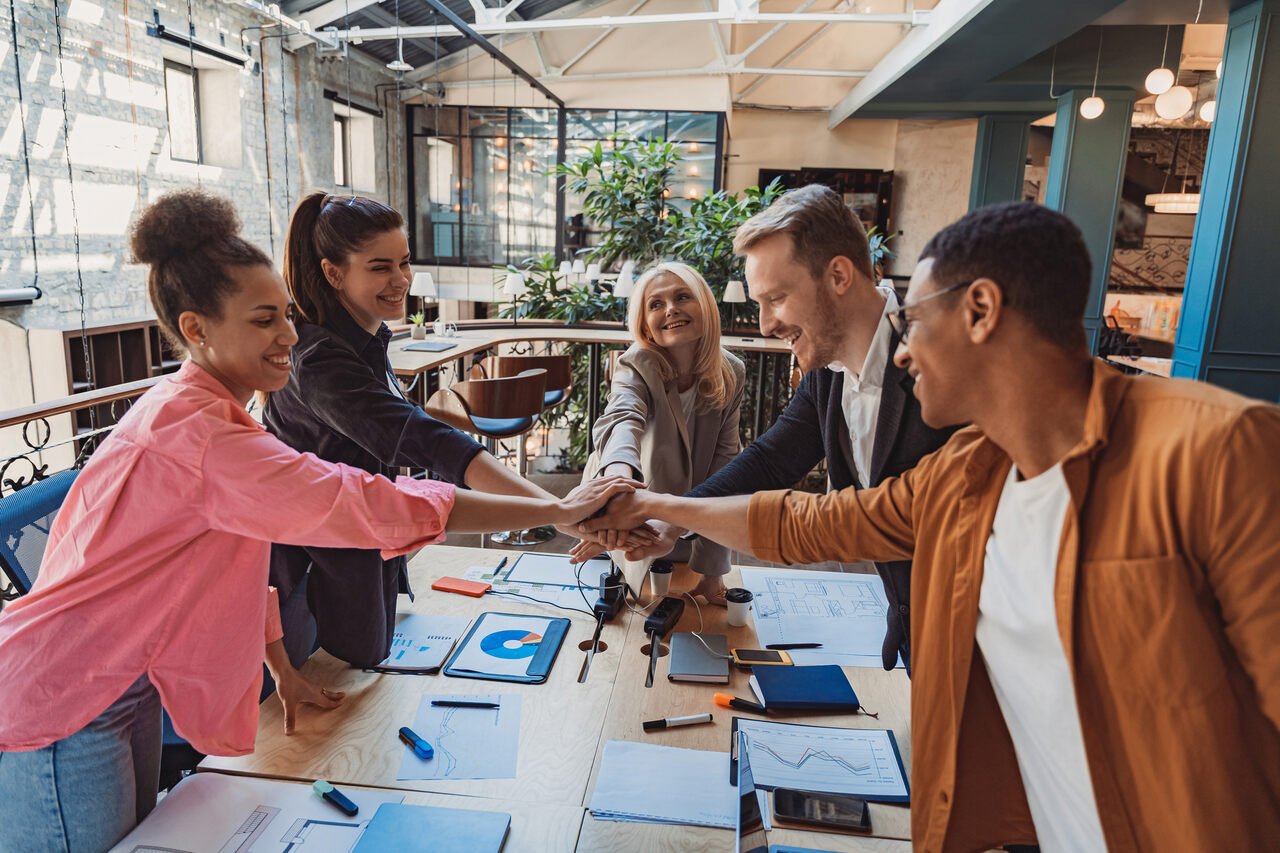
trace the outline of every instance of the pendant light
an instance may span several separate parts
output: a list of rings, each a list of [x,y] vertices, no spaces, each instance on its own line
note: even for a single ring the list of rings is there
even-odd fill
[[[1164,192],[1164,186],[1160,193],[1149,194],[1144,198],[1145,203],[1153,208],[1155,212],[1167,214],[1197,214],[1200,206],[1200,193],[1186,193],[1186,176],[1184,172],[1182,183],[1182,191],[1172,193]],[[1178,155],[1182,138],[1182,131],[1177,131],[1174,148],[1173,156],[1170,168],[1176,171]],[[1167,185],[1168,177],[1166,173],[1165,184]]]
[[[399,0],[396,0],[395,10],[396,24],[397,52],[397,59],[387,63],[385,67],[390,70],[397,73],[406,73],[414,71],[414,67],[405,61],[403,55],[403,41],[400,34]]]
[[[1087,120],[1095,119],[1102,115],[1105,108],[1104,100],[1096,96],[1096,90],[1100,67],[1103,31],[1100,26],[1098,38],[1098,49],[1095,67],[1095,74],[1091,96],[1083,100],[1080,105],[1079,110],[1081,117]]]
[[[1160,67],[1152,70],[1146,77],[1145,86],[1148,92],[1154,95],[1159,95],[1169,90],[1175,82],[1174,72],[1165,66],[1165,61],[1170,28],[1167,24],[1165,38]]]
[[[1187,87],[1179,85],[1171,88],[1157,97],[1155,103],[1155,108],[1157,115],[1166,120],[1176,120],[1181,118],[1193,107],[1194,97],[1191,91]]]

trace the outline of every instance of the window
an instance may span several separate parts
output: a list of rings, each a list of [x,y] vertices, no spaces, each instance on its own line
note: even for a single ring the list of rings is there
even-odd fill
[[[556,182],[551,173],[561,154],[558,136],[559,111],[555,109],[484,107],[410,107],[409,197],[412,222],[410,231],[415,263],[486,265],[518,262],[533,255],[560,250],[590,237],[581,223],[579,200],[567,197],[564,215],[574,225],[558,235],[556,216]],[[719,188],[723,115],[718,113],[591,110],[567,110],[565,150],[569,153],[607,139],[613,133],[627,133],[642,139],[667,139],[679,145],[683,158],[680,174],[672,182],[672,204],[681,206]]]
[[[346,116],[335,115],[333,122],[333,153],[334,185],[339,186],[350,186],[350,135],[348,129],[348,120]]]
[[[166,103],[170,141],[170,154],[173,159],[191,162],[201,162],[201,148],[198,70],[168,60],[164,64]]]

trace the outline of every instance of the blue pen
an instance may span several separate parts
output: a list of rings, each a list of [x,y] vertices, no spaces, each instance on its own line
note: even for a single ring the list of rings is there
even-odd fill
[[[359,810],[358,806],[326,780],[316,780],[313,784],[313,791],[348,816],[355,816]]]
[[[426,760],[433,758],[434,751],[431,745],[419,736],[408,727],[401,727],[399,731],[399,737],[403,742],[411,747],[416,755],[420,758]]]

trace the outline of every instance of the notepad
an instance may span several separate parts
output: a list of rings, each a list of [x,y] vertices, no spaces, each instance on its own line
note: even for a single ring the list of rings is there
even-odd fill
[[[387,803],[378,808],[352,853],[375,853],[428,849],[435,853],[499,853],[510,828],[511,815],[504,813]]]
[[[676,681],[728,684],[729,678],[727,637],[720,634],[701,634],[708,647],[705,647],[692,632],[679,632],[672,635],[668,674],[669,681]]]
[[[768,710],[821,711],[838,711],[853,713],[859,710],[860,703],[841,667],[833,665],[820,666],[756,667],[749,682],[758,699]]]
[[[457,347],[457,343],[440,341],[421,341],[405,346],[402,351],[419,352],[441,352]]]

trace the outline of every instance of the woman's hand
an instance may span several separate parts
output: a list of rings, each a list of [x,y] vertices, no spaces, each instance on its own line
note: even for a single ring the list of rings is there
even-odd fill
[[[606,477],[584,481],[559,502],[565,516],[565,522],[579,522],[591,516],[604,507],[615,496],[634,493],[638,489],[644,489],[643,483],[623,477]]]
[[[311,705],[324,710],[331,710],[339,706],[345,696],[344,692],[331,691],[315,684],[290,667],[290,671],[278,675],[276,681],[276,691],[284,709],[284,730],[286,735],[291,735],[294,731],[298,708],[303,705]]]

